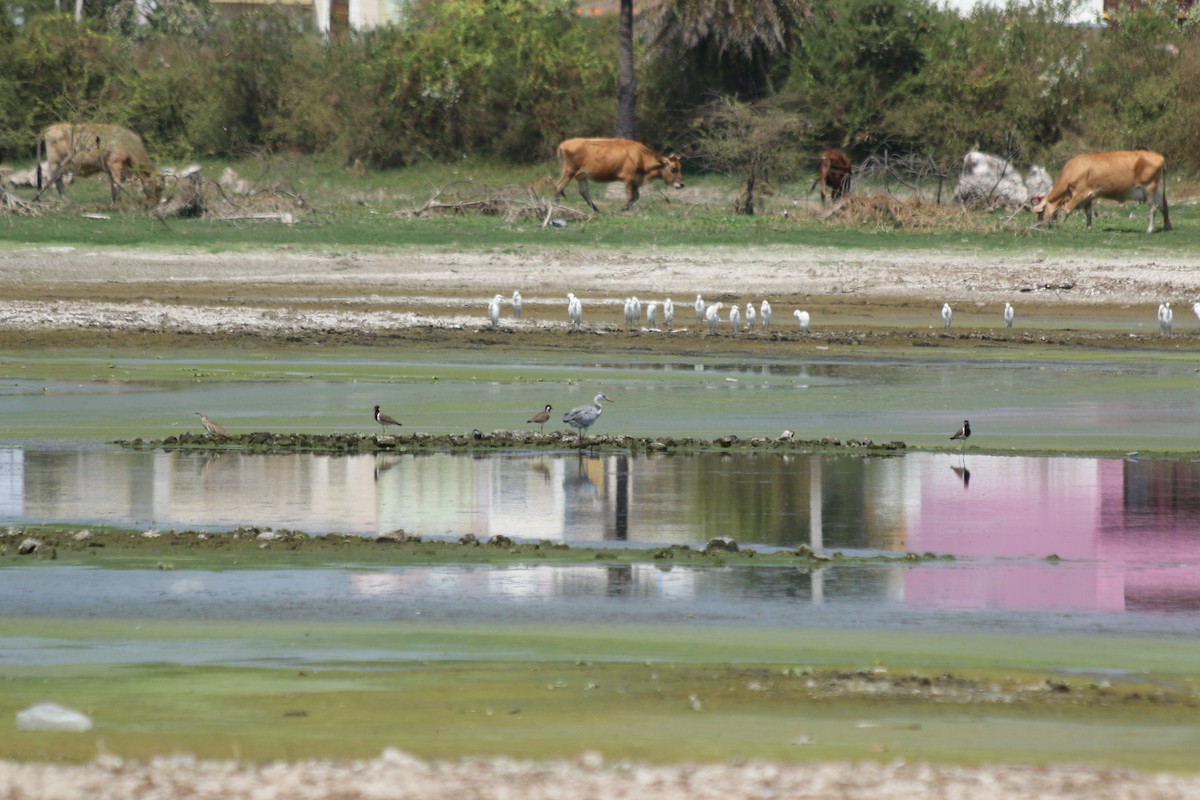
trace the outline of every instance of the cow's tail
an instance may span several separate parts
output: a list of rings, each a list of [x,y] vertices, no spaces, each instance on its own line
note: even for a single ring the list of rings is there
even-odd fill
[[[36,186],[40,193],[43,187],[42,157],[43,153],[44,137],[39,135],[36,147]]]

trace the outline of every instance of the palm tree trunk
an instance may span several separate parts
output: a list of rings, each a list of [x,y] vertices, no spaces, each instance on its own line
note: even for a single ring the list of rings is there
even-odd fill
[[[617,91],[617,105],[615,131],[617,137],[631,139],[635,138],[634,122],[636,103],[636,82],[634,70],[633,37],[633,0],[620,0],[618,36],[619,57]]]

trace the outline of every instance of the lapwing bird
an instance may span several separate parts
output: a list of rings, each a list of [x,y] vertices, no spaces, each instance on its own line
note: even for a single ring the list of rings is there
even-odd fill
[[[793,313],[797,320],[800,328],[802,332],[807,332],[809,327],[811,318],[809,312],[802,310],[795,310]]]
[[[960,440],[960,450],[965,446],[965,441],[970,437],[971,433],[970,424],[968,420],[964,420],[962,427],[951,437],[950,436],[951,441]]]
[[[951,326],[951,322],[953,313],[951,306],[945,302],[941,310],[941,314],[944,324],[944,329],[948,331]]]
[[[599,418],[602,412],[601,401],[615,402],[602,393],[598,393],[591,404],[587,404],[575,407],[564,414],[562,420],[566,424],[579,430],[580,449],[582,447],[587,431]]]
[[[540,432],[544,433],[544,425],[549,419],[552,408],[551,404],[547,404],[543,411],[538,412],[529,419],[528,418],[527,423],[535,423],[540,425]]]
[[[198,411],[194,413],[199,416],[201,424],[208,433],[213,435],[228,436],[228,432],[224,427],[208,418],[203,412]]]
[[[772,309],[768,301],[765,299],[761,302],[760,313],[761,326],[764,332],[768,329],[771,321]]]
[[[1005,323],[1006,328],[1011,329],[1014,322],[1015,312],[1010,303],[1006,302],[1003,314],[1003,318]]]
[[[377,423],[381,425],[381,430],[386,434],[386,425],[402,426],[402,424],[389,415],[381,411],[380,406],[376,405],[374,408],[374,418]]]

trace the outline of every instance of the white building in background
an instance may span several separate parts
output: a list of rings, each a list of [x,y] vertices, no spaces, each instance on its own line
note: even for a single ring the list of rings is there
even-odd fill
[[[400,21],[410,0],[212,0],[214,7],[223,13],[234,14],[271,7],[287,11],[300,20],[311,23],[313,29],[325,34],[335,31],[355,30],[362,31]]]

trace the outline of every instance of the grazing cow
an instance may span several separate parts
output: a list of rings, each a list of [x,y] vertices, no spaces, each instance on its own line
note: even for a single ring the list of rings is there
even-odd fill
[[[59,123],[47,127],[42,138],[45,148],[48,174],[44,179],[39,169],[38,188],[43,188],[43,180],[55,183],[60,197],[64,197],[63,177],[68,174],[86,176],[103,173],[109,178],[113,204],[117,202],[124,183],[131,177],[139,181],[148,200],[155,201],[160,188],[141,138],[130,130],[111,124],[81,124]]]
[[[610,138],[572,138],[561,143],[556,151],[563,173],[556,185],[555,198],[562,196],[572,178],[577,180],[580,194],[595,212],[600,212],[588,193],[587,179],[603,182],[621,181],[625,184],[627,202],[623,210],[628,210],[639,197],[639,189],[645,181],[658,178],[678,189],[684,188],[680,156],[676,154],[663,157],[642,144],[628,139]]]
[[[1051,222],[1061,209],[1066,217],[1081,203],[1086,213],[1087,229],[1091,227],[1093,201],[1097,198],[1111,199],[1116,201],[1133,200],[1150,203],[1148,233],[1153,232],[1155,208],[1161,209],[1164,231],[1171,231],[1165,185],[1165,159],[1161,154],[1153,151],[1140,150],[1136,151],[1118,151],[1078,155],[1068,161],[1048,194],[1032,209],[1040,221],[1048,218]]]
[[[1004,207],[1019,208],[1028,204],[1030,194],[1022,177],[1009,161],[998,156],[970,150],[963,158],[962,167],[953,199],[964,205],[987,208]]]
[[[848,156],[839,149],[826,149],[821,154],[819,161],[819,175],[813,186],[819,184],[822,205],[826,204],[827,190],[834,203],[850,192],[852,165]]]

